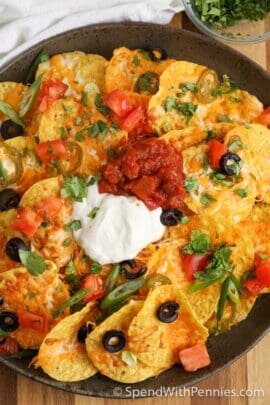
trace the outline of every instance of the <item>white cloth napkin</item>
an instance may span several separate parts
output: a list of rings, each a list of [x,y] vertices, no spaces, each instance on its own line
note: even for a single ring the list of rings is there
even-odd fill
[[[84,26],[90,24],[126,21],[138,21],[165,24],[169,22],[175,13],[183,10],[182,0],[146,0],[142,1],[126,0],[0,0],[0,65],[4,64],[18,54],[39,41],[70,29]]]

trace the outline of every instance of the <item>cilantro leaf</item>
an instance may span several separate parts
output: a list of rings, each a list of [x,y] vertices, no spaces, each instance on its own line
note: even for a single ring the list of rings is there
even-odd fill
[[[66,226],[66,230],[69,231],[76,231],[80,229],[81,229],[82,225],[80,220],[73,220]]]
[[[103,103],[103,99],[100,93],[97,93],[95,99],[95,105],[98,111],[103,115],[107,117],[108,116],[110,111],[108,106],[104,105]]]
[[[65,177],[63,185],[61,189],[61,196],[64,198],[70,198],[74,200],[75,201],[82,202],[84,197],[86,197],[88,192],[87,185],[85,181],[82,177],[76,176],[73,176],[69,177]]]
[[[198,182],[195,177],[189,177],[191,178],[186,178],[185,181],[185,188],[187,192],[192,192],[198,190],[199,186]]]
[[[94,274],[98,274],[100,273],[102,269],[102,265],[99,265],[101,264],[94,262],[96,263],[92,263],[90,267],[91,272]]]
[[[207,193],[202,193],[200,199],[201,204],[207,207],[212,203],[210,202],[218,201],[214,197]]]
[[[235,189],[233,190],[235,194],[239,195],[241,198],[245,198],[249,195],[248,194],[246,189]]]
[[[217,247],[212,256],[209,263],[206,268],[204,272],[199,272],[193,273],[196,279],[190,286],[188,291],[191,293],[205,288],[221,280],[226,276],[226,272],[231,272],[233,268],[230,260],[232,252],[225,243]]]
[[[183,247],[182,252],[184,254],[194,254],[192,253],[199,254],[204,254],[208,252],[211,249],[212,245],[208,235],[199,230],[193,230],[191,233],[191,241]]]
[[[35,252],[28,251],[20,249],[19,250],[19,256],[22,263],[25,266],[29,273],[30,273],[34,276],[38,276],[44,272],[46,268],[46,265],[45,258],[39,255]]]

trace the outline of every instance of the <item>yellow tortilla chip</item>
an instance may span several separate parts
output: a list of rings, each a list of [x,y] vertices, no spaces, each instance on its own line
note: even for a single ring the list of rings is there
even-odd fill
[[[178,355],[180,350],[194,345],[201,342],[205,342],[208,336],[208,331],[198,320],[186,298],[174,285],[164,285],[151,290],[144,303],[143,307],[133,319],[128,330],[129,344],[133,353],[135,353],[140,361],[150,367],[154,364],[157,368],[170,368],[174,363],[178,362]],[[175,302],[179,304],[179,312],[178,317],[173,323],[167,323],[161,322],[157,316],[157,312],[161,305],[170,301]]]
[[[196,179],[198,185],[197,189],[188,192],[185,201],[189,209],[195,213],[213,217],[220,216],[236,223],[247,218],[251,211],[254,204],[257,193],[257,185],[255,163],[251,153],[251,149],[243,148],[236,151],[242,160],[243,165],[241,169],[239,181],[228,183],[229,178],[225,178],[224,181],[216,180],[214,172],[207,163],[209,144],[201,144],[188,148],[183,151],[183,166],[185,175],[187,179]],[[225,138],[225,145],[237,135],[241,138],[241,134],[248,130],[243,126],[238,126],[228,132]],[[239,190],[245,193],[243,196],[239,195]]]
[[[224,311],[221,321],[219,323],[218,328],[221,332],[225,332],[233,326],[246,319],[248,315],[252,309],[256,301],[256,297],[248,295],[250,296],[242,296],[237,304],[232,303],[231,301],[227,300],[225,304]],[[205,326],[209,329],[210,333],[215,333],[217,329],[217,324],[216,313],[215,312],[211,318],[208,321]]]
[[[169,66],[163,73],[160,78],[160,82],[159,91],[150,100],[148,111],[148,116],[149,122],[160,136],[161,135],[175,129],[180,129],[188,126],[207,127],[211,128],[211,125],[222,121],[224,116],[228,117],[231,121],[239,123],[250,122],[263,111],[263,106],[259,100],[245,91],[238,89],[229,94],[222,94],[213,98],[213,100],[207,103],[200,101],[196,91],[181,91],[181,85],[190,84],[196,85],[202,74],[207,68],[203,66],[184,61],[176,61]],[[173,100],[177,100],[181,108],[178,109],[173,107]],[[232,95],[241,101],[235,102]],[[191,104],[195,105],[194,109]]]
[[[87,54],[77,51],[79,52],[71,52],[55,55],[45,62],[40,64],[37,72],[36,77],[43,73],[45,79],[59,79],[69,86],[68,94],[73,95],[81,95],[82,91],[95,94],[104,91],[104,83],[106,59],[100,55],[94,54]]]
[[[95,328],[88,336],[86,340],[86,346],[89,358],[100,373],[116,381],[126,383],[135,383],[159,374],[162,371],[154,363],[149,366],[143,364],[140,360],[133,357],[134,361],[133,365],[128,365],[123,359],[123,352],[128,352],[132,357],[132,351],[129,345],[128,333],[128,329],[133,317],[139,312],[143,304],[141,301],[130,301],[130,302],[112,315]],[[124,348],[118,352],[114,353],[111,353],[105,350],[102,343],[102,339],[105,333],[115,329],[123,332],[126,337],[126,344]]]
[[[123,47],[114,50],[113,56],[106,66],[105,85],[106,93],[109,93],[117,89],[125,90],[133,92],[136,82],[140,75],[150,71],[159,75],[175,60],[169,59],[158,61],[152,61],[146,52],[138,49],[133,50]]]
[[[46,336],[41,345],[35,363],[35,367],[41,367],[45,373],[56,380],[68,382],[79,381],[86,379],[94,375],[97,371],[93,364],[91,363],[87,354],[85,344],[78,342],[77,334],[81,326],[93,320],[93,314],[95,310],[95,304],[89,303],[80,311],[68,316],[60,321]]]
[[[18,329],[10,333],[11,337],[15,338],[22,348],[38,348],[49,330],[61,319],[68,314],[68,310],[64,311],[56,320],[52,320],[52,315],[55,310],[69,298],[69,293],[67,285],[63,283],[56,267],[52,262],[47,262],[47,268],[40,276],[32,276],[25,268],[21,267],[6,271],[0,274],[0,294],[3,298],[4,302],[1,308],[2,311],[9,311],[17,313],[21,311],[29,312],[42,317],[45,321],[45,326],[43,330],[39,330],[19,325]]]
[[[53,197],[59,196],[60,192],[61,182],[61,176],[51,178],[42,180],[36,183],[25,192],[20,201],[20,207],[34,207],[42,200],[50,196],[55,196]]]

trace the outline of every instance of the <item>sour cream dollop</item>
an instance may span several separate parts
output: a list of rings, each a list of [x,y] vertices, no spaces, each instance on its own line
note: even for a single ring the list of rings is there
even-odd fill
[[[150,243],[157,241],[164,235],[165,227],[160,223],[161,207],[151,211],[142,202],[135,197],[116,196],[104,193],[99,193],[97,184],[88,187],[88,196],[81,202],[75,202],[73,206],[73,219],[80,220],[82,227],[78,231],[74,232],[75,239],[89,257],[102,265],[112,263],[116,263],[136,257],[139,252]],[[96,212],[96,216],[92,219],[88,216],[94,208]]]

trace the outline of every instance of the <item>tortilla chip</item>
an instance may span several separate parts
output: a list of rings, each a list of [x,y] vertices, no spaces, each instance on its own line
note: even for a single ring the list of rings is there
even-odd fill
[[[256,172],[254,161],[251,154],[251,149],[240,149],[237,153],[242,159],[243,165],[241,172],[241,179],[237,182],[229,185],[214,181],[212,177],[214,172],[209,165],[205,164],[208,154],[209,147],[208,144],[201,144],[183,150],[183,165],[186,178],[195,178],[198,183],[198,188],[188,193],[185,199],[185,202],[190,210],[197,214],[201,214],[212,218],[215,216],[221,216],[225,219],[237,223],[247,218],[251,211],[254,204],[257,193],[257,181],[253,174],[254,170]],[[237,134],[241,139],[241,134],[247,130],[242,126],[236,126],[233,130],[229,131],[225,138],[225,143]],[[247,196],[242,198],[237,192],[238,189],[247,191]],[[207,198],[205,202],[205,195]]]
[[[211,128],[212,124],[217,123],[221,121],[220,117],[225,115],[229,117],[231,121],[239,123],[250,122],[259,115],[263,109],[263,105],[256,97],[251,95],[247,92],[239,89],[230,94],[223,94],[214,98],[210,103],[202,103],[198,98],[196,92],[191,91],[187,91],[179,97],[180,88],[181,84],[196,84],[207,67],[184,61],[176,61],[167,68],[160,77],[160,83],[159,90],[150,100],[148,111],[148,116],[149,122],[158,134],[161,135],[175,129],[181,129],[187,126],[195,126],[203,128],[207,127]],[[168,97],[176,99],[181,103],[191,103],[198,107],[192,116],[187,118],[180,112],[173,108],[165,110],[164,103]],[[232,95],[240,99],[239,103],[234,102],[231,98]]]
[[[55,197],[59,196],[61,184],[61,176],[51,178],[42,180],[36,183],[25,192],[20,201],[20,207],[34,207],[42,200],[50,196],[55,196]]]
[[[82,91],[91,93],[94,92],[95,94],[104,91],[104,83],[106,59],[100,55],[94,54],[86,54],[82,52],[77,51],[71,52],[55,55],[45,62],[40,64],[37,72],[36,77],[43,73],[45,79],[61,80],[70,87],[68,93],[71,95],[81,95]]]
[[[211,317],[216,310],[220,294],[221,283],[218,282],[204,289],[190,294],[187,290],[191,283],[186,277],[183,268],[183,258],[181,253],[183,246],[189,242],[191,231],[197,229],[207,234],[214,245],[219,245],[226,242],[232,248],[232,261],[235,266],[234,273],[239,280],[244,272],[249,270],[252,266],[254,258],[254,248],[252,239],[242,227],[236,226],[228,221],[220,218],[212,218],[201,216],[191,216],[188,223],[170,228],[166,239],[159,244],[159,249],[153,254],[148,263],[148,276],[158,273],[167,276],[171,281],[186,297],[199,320],[203,325]]]
[[[248,295],[250,296],[242,296],[240,299],[238,304],[235,304],[228,300],[227,300],[225,304],[224,311],[221,321],[219,323],[218,328],[221,332],[225,332],[233,326],[246,319],[248,315],[252,309],[256,301],[256,297]],[[210,333],[215,333],[217,330],[217,322],[216,313],[215,312],[211,318],[208,321],[205,326],[209,329]]]
[[[174,363],[178,362],[178,355],[180,350],[194,345],[201,342],[205,342],[208,336],[208,331],[198,320],[187,299],[174,285],[163,285],[150,291],[142,308],[139,312],[133,319],[128,329],[129,343],[132,352],[135,353],[140,361],[150,367],[154,364],[157,368],[170,368]],[[176,301],[179,305],[179,312],[178,319],[171,323],[165,323],[160,321],[157,316],[157,311],[160,305],[168,301]]]
[[[41,142],[51,141],[57,139],[61,139],[61,127],[65,128],[68,127],[70,122],[76,118],[79,114],[80,104],[76,101],[69,97],[64,100],[56,100],[46,112],[39,114],[36,118],[40,120],[39,122],[38,135]]]
[[[35,152],[35,148],[36,144],[33,138],[28,136],[21,136],[6,140],[4,143],[10,147],[15,148],[20,154],[22,162],[23,169],[23,173],[19,180],[13,188],[17,190],[20,194],[24,192],[35,183],[45,177],[44,168],[40,163]]]
[[[114,90],[119,89],[133,92],[135,84],[140,75],[150,71],[158,74],[159,75],[170,65],[175,61],[173,59],[169,59],[158,61],[152,61],[149,57],[147,53],[141,50],[132,50],[122,47],[114,50],[113,56],[107,65],[105,76],[105,89],[107,94]]]
[[[5,102],[12,106],[15,110],[16,111],[18,111],[20,100],[21,102],[22,95],[26,87],[22,83],[10,82],[0,82],[0,100]]]
[[[1,311],[11,311],[16,313],[20,310],[24,310],[35,314],[41,316],[46,320],[44,331],[35,330],[31,328],[21,326],[10,334],[11,337],[15,338],[21,347],[25,349],[30,348],[38,348],[46,335],[53,326],[60,320],[68,314],[68,310],[64,311],[55,321],[52,318],[53,311],[69,298],[69,293],[68,288],[62,281],[57,268],[52,262],[47,262],[47,268],[42,275],[36,276],[32,276],[25,268],[21,267],[6,271],[0,274],[0,294],[5,301],[1,307]]]
[[[78,343],[77,334],[80,327],[88,322],[93,320],[93,316],[95,311],[95,303],[89,303],[80,311],[68,316],[60,321],[46,336],[41,345],[35,363],[35,367],[41,367],[45,373],[56,380],[68,382],[84,380],[94,375],[97,371],[93,364],[89,360],[84,343]]]
[[[143,302],[139,301],[130,301],[130,302],[112,315],[95,328],[88,336],[86,340],[86,346],[89,357],[93,364],[100,372],[102,374],[116,381],[126,383],[135,383],[159,374],[162,370],[157,367],[154,363],[149,366],[145,365],[138,358],[134,365],[127,365],[122,359],[122,354],[124,350],[133,353],[129,345],[128,335],[128,329],[133,317],[139,312],[143,305]],[[111,353],[105,350],[102,344],[102,338],[105,332],[115,329],[122,331],[126,337],[126,344],[122,351]]]

